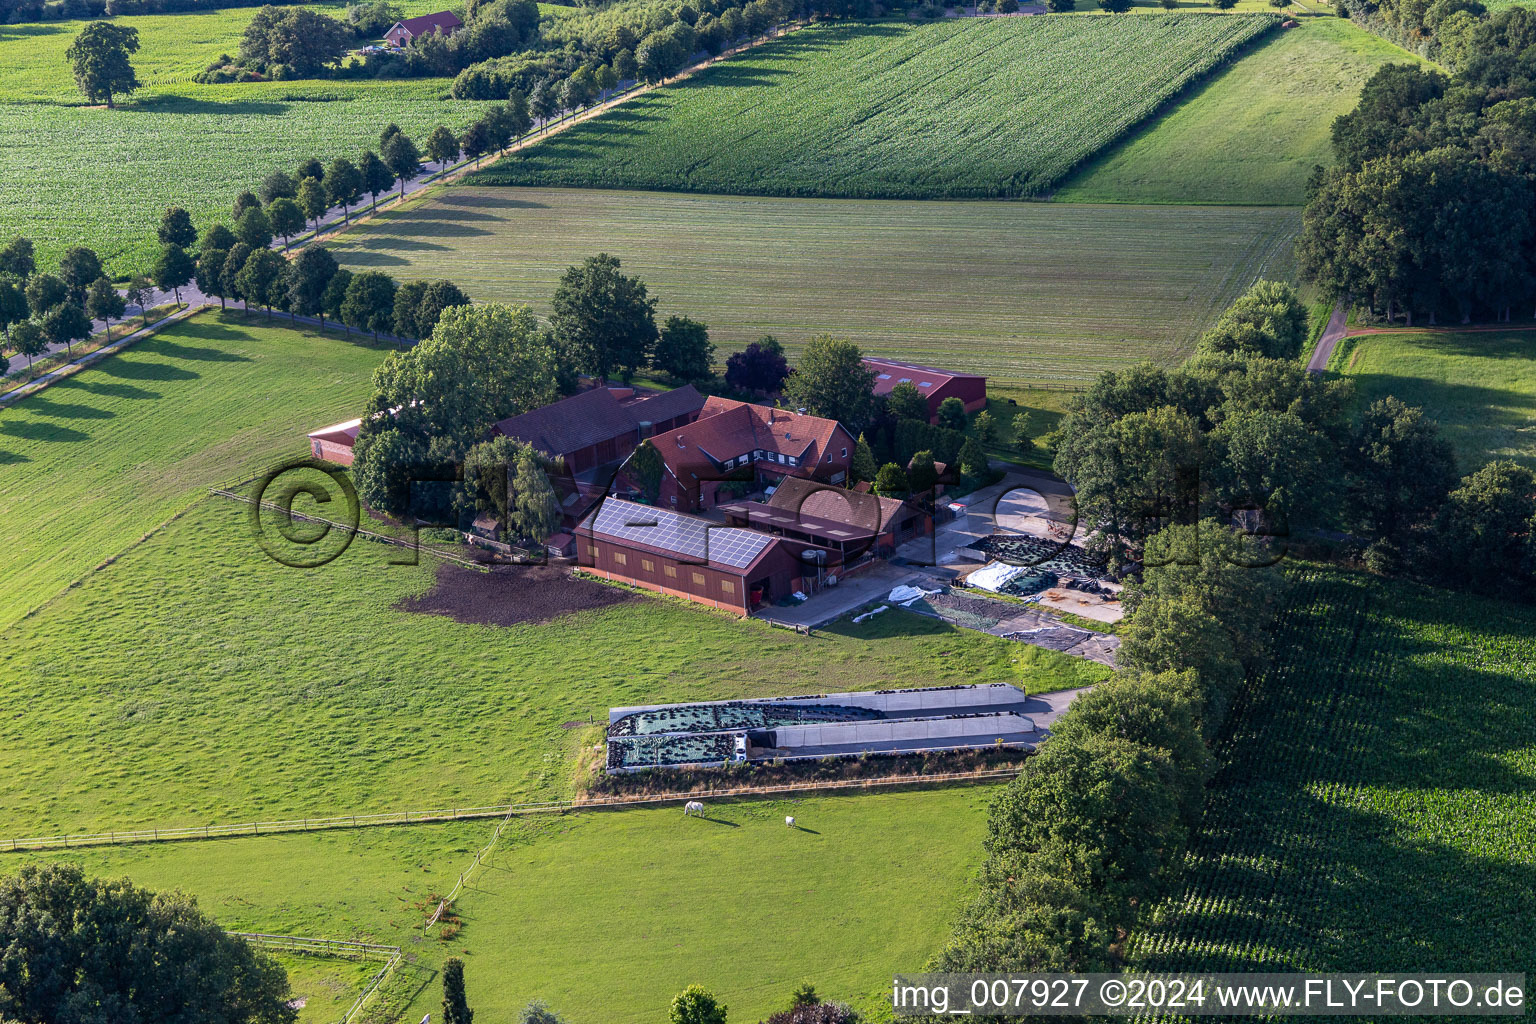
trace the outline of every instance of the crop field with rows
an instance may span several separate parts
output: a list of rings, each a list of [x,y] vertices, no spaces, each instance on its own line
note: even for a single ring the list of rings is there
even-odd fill
[[[1269,15],[1187,15],[1140,18],[1025,18],[969,19],[934,25],[854,24],[807,28],[640,98],[529,150],[509,156],[476,177],[479,183],[658,189],[743,194],[880,198],[967,198],[1036,196],[1163,104],[1182,87],[1219,65],[1276,23]]]
[[[1150,970],[1301,971],[1536,971],[1530,923],[1536,916],[1536,656],[1536,623],[1525,608],[1357,575],[1312,570],[1304,575],[1279,635],[1276,667],[1253,685],[1236,711],[1181,892],[1160,908],[1134,947],[1138,965]]]
[[[808,338],[824,332],[852,339],[868,352],[986,374],[994,391],[1031,383],[1085,383],[1102,370],[1150,359],[1169,365],[1187,356],[1198,333],[1258,277],[1286,279],[1294,274],[1290,243],[1300,223],[1299,211],[1284,208],[1095,206],[1072,204],[887,201],[729,197],[591,190],[456,187],[388,212],[337,239],[332,249],[344,265],[380,269],[399,278],[452,278],[478,299],[530,302],[544,314],[560,273],[598,251],[616,255],[659,299],[658,313],[688,315],[708,323],[719,361],[764,333],[773,333],[795,355]]]
[[[119,110],[39,104],[0,105],[0,239],[20,234],[35,239],[40,264],[51,264],[71,244],[91,245],[118,276],[149,269],[157,249],[154,232],[167,205],[185,206],[200,229],[214,219],[225,218],[238,192],[253,188],[272,169],[289,170],[311,154],[326,162],[340,155],[356,160],[364,147],[375,147],[381,129],[392,121],[420,142],[438,122],[460,130],[476,119],[487,103],[442,99],[447,83],[438,79],[403,82],[317,82],[174,86],[152,91]]]
[[[141,48],[131,58],[137,76],[147,86],[190,83],[193,76],[222,54],[237,54],[242,33],[256,13],[255,6],[196,12],[126,16],[111,19],[112,23],[137,29]],[[83,105],[88,102],[77,89],[65,53],[88,20],[67,20],[0,26],[0,103],[37,102]],[[397,5],[407,17],[430,13],[443,7],[434,0],[405,0]],[[346,0],[330,0],[302,5],[337,18],[345,16]]]

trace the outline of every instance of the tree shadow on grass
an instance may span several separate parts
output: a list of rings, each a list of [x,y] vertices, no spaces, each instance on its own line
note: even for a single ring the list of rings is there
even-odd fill
[[[26,463],[31,461],[31,459],[21,454],[3,450],[0,450],[0,465],[10,465]]]
[[[56,424],[25,421],[9,420],[0,422],[0,434],[19,438],[30,441],[71,443],[90,440],[92,436],[76,429]]]
[[[396,235],[370,235],[356,242],[353,246],[354,250],[454,251],[454,247],[430,242],[423,239]],[[472,228],[471,231],[450,231],[438,232],[444,234],[452,234],[456,236],[472,233],[481,234],[491,233]]]
[[[115,418],[117,414],[112,411],[89,405],[55,401],[47,393],[38,393],[28,399],[26,407],[27,411],[37,415],[63,419],[89,419],[102,420]]]
[[[102,374],[128,380],[168,382],[199,379],[201,374],[168,363],[150,362],[134,362],[108,358],[95,368]]]
[[[443,217],[442,208],[447,207],[455,209],[466,208],[510,209],[547,209],[549,204],[486,192],[466,192],[462,191],[446,194],[434,204],[430,212]],[[500,220],[500,218],[484,214],[484,219]],[[462,219],[481,219],[466,217]]]
[[[1471,470],[1494,456],[1477,457],[1477,453],[1501,447],[1518,432],[1529,431],[1536,420],[1536,394],[1495,387],[1447,382],[1432,378],[1382,373],[1350,373],[1349,377],[1368,400],[1384,395],[1394,395],[1407,404],[1422,407],[1428,416],[1438,421],[1446,437],[1464,454],[1462,471]],[[1536,462],[1536,450],[1522,457],[1526,463]],[[1486,354],[1473,349],[1467,355]]]
[[[213,100],[173,95],[149,95],[128,104],[125,109],[156,114],[183,114],[213,116],[226,118],[283,115],[292,109],[292,103],[249,100]]]
[[[128,399],[156,399],[162,397],[160,393],[131,385],[97,381],[83,381],[76,379],[61,382],[54,388],[77,389],[104,396]]]

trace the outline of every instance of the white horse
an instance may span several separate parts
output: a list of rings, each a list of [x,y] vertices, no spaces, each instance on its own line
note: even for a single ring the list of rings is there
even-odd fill
[[[690,801],[685,804],[685,816],[692,814],[696,814],[700,817],[704,817],[704,805],[699,801]]]
[[[796,827],[796,819],[792,816],[786,816],[785,821],[786,827],[792,828]]]

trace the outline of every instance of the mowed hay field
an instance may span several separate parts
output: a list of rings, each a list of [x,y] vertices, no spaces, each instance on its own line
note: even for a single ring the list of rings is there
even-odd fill
[[[884,23],[819,26],[801,30],[634,100],[534,147],[509,155],[473,179],[476,183],[682,190],[738,194],[888,198],[1009,197],[1035,195],[1153,111],[1186,84],[1214,68],[1277,22],[1272,16],[1171,15],[1152,18],[1027,18],[963,19],[923,26]]]
[[[1530,924],[1536,911],[1536,624],[1526,607],[1356,575],[1320,571],[1306,575],[1278,635],[1276,667],[1254,682],[1237,705],[1180,895],[1164,903],[1132,948],[1137,966],[1147,970],[1210,971],[1536,971]]]
[[[308,455],[306,431],[356,416],[370,391],[372,371],[387,353],[360,338],[266,326],[259,314],[247,321],[237,314],[202,313],[0,411],[0,543],[7,555],[0,563],[0,629],[110,557],[123,551],[216,485],[231,485],[265,472],[281,461]],[[61,643],[73,627],[58,622]]]
[[[327,163],[337,155],[356,160],[365,148],[376,147],[380,130],[393,121],[420,143],[439,122],[460,130],[477,118],[487,103],[446,100],[446,80],[420,80],[404,82],[315,82],[169,86],[150,91],[117,110],[37,104],[0,104],[0,239],[21,234],[35,239],[40,265],[51,265],[72,244],[95,248],[115,276],[150,270],[159,247],[154,234],[167,205],[188,208],[199,231],[215,220],[228,221],[236,194],[256,187],[271,169],[291,170],[311,154]]]
[[[775,334],[795,354],[807,338],[825,332],[854,339],[865,351],[986,374],[1000,388],[1029,383],[1087,382],[1098,372],[1148,359],[1171,364],[1188,354],[1198,333],[1257,277],[1291,278],[1291,246],[1300,214],[1289,209],[1132,207],[981,202],[918,202],[756,198],[552,189],[456,187],[392,211],[338,238],[332,249],[345,266],[383,270],[399,278],[453,278],[477,298],[529,302],[543,313],[564,268],[600,251],[615,255],[659,297],[658,313],[688,315],[708,323],[719,359],[765,332]]]
[[[210,496],[167,527],[8,630],[0,661],[0,685],[22,715],[0,720],[0,837],[476,805],[566,797],[574,790],[578,751],[598,738],[584,723],[603,721],[613,705],[1005,680],[1036,690],[1076,687],[1103,679],[1106,668],[1065,655],[951,627],[913,612],[891,612],[859,625],[839,624],[806,637],[675,600],[647,596],[538,623],[491,627],[401,608],[435,586],[435,564],[397,565],[402,549],[359,540],[324,567],[305,571],[277,563],[258,549],[245,504]],[[522,597],[514,574],[498,576],[511,601]]]
[[[1073,202],[1278,204],[1303,205],[1306,180],[1314,165],[1333,163],[1329,132],[1334,118],[1355,108],[1362,85],[1384,63],[1420,63],[1418,58],[1341,18],[1304,18],[1298,28],[1270,34],[1253,51],[1200,85],[1186,98],[1077,170],[1052,197]]]
[[[1512,459],[1536,469],[1536,331],[1477,331],[1416,332],[1394,331],[1350,337],[1340,343],[1330,368],[1340,371],[1356,383],[1362,405],[1389,395],[1425,409],[1456,448],[1462,470],[1469,472],[1494,459]]]

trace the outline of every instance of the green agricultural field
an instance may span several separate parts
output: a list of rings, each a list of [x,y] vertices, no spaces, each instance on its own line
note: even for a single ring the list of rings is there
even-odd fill
[[[430,808],[561,797],[572,793],[579,750],[594,739],[583,727],[615,705],[1006,680],[1037,691],[1085,685],[1106,676],[1104,667],[899,611],[803,636],[651,595],[542,624],[482,626],[398,607],[433,587],[435,565],[394,566],[401,549],[360,541],[320,570],[300,570],[277,564],[258,549],[244,504],[214,496],[8,630],[0,670],[7,699],[28,712],[0,723],[0,836]],[[77,469],[59,458],[55,472],[72,475]]]
[[[8,555],[0,564],[0,628],[8,628],[14,620],[187,507],[210,486],[234,484],[266,471],[277,459],[307,455],[306,432],[356,415],[369,392],[371,372],[386,352],[358,338],[266,327],[260,317],[203,313],[0,412],[0,544]],[[60,624],[59,640],[67,641],[71,626]]]
[[[825,332],[852,338],[867,351],[985,374],[1003,389],[1031,382],[1086,382],[1100,371],[1149,359],[1172,365],[1186,356],[1199,332],[1257,277],[1293,277],[1291,246],[1300,214],[1288,209],[1133,207],[1012,203],[867,201],[723,197],[629,192],[456,187],[384,215],[337,240],[334,250],[345,265],[381,269],[399,278],[453,278],[478,298],[530,302],[544,312],[561,271],[600,250],[617,255],[660,298],[659,313],[690,315],[709,324],[719,360],[764,332],[777,335],[794,354],[808,337]]]
[[[544,998],[575,1024],[656,1020],[675,991],[696,980],[709,986],[729,1004],[733,1019],[756,1020],[777,1008],[801,981],[811,981],[822,995],[874,1009],[892,971],[918,968],[948,936],[950,920],[979,861],[990,784],[770,801],[709,802],[708,820],[683,819],[676,806],[536,818],[512,824],[455,908],[461,931],[446,942],[439,927],[423,933],[426,915],[492,834],[494,822],[470,822],[0,856],[0,875],[31,861],[68,860],[106,878],[125,876],[153,889],[183,889],[226,928],[398,944],[409,954],[405,970],[385,991],[393,1006],[414,1002],[402,1019],[418,1020],[441,1000],[435,972],[447,954],[465,958],[471,1004],[484,1020],[510,1020],[530,998]],[[345,961],[284,957],[296,994],[308,998],[302,1023],[331,1024],[355,997],[365,973]],[[784,815],[795,814],[803,829],[785,829]]]
[[[456,908],[465,924],[452,949],[467,948],[466,985],[478,1018],[508,1022],[531,998],[542,998],[574,1024],[645,1024],[664,1019],[670,997],[689,983],[703,983],[727,1004],[732,1021],[757,1021],[787,1006],[791,991],[808,980],[824,998],[848,1001],[867,1013],[888,1005],[891,974],[919,969],[943,943],[980,858],[986,808],[995,788],[979,786],[772,802],[707,803],[709,819],[684,820],[675,806],[541,822],[496,854]],[[440,994],[428,988],[403,1016],[413,1022],[435,1007]],[[795,815],[799,829],[786,829],[784,815]]]
[[[1053,196],[1059,200],[1081,202],[1303,205],[1305,182],[1314,165],[1331,163],[1330,129],[1334,118],[1353,109],[1364,81],[1386,62],[1418,62],[1416,57],[1342,19],[1305,19],[1299,28],[1272,34],[1251,53],[1195,89],[1188,98],[1081,168]]]
[[[1456,448],[1462,470],[1467,473],[1493,459],[1513,459],[1536,469],[1536,331],[1450,331],[1418,334],[1398,332],[1350,337],[1340,343],[1331,366],[1356,382],[1362,404],[1390,394],[1411,405],[1422,406]]]
[[[474,178],[478,183],[657,189],[739,194],[889,198],[1034,196],[1275,24],[1272,16],[1171,15],[1152,18],[1049,18],[967,19],[922,26],[885,23],[820,26],[802,30],[644,96],[527,150],[508,156]]]
[[[127,16],[111,19],[115,23],[138,30],[141,49],[131,58],[138,77],[146,86],[185,83],[222,54],[237,54],[241,36],[258,8],[243,7],[199,12]],[[72,20],[0,26],[0,103],[31,102],[83,104],[87,102],[76,88],[65,53],[87,20]],[[433,0],[406,0],[398,5],[407,16],[433,12],[443,6]],[[345,0],[326,3],[309,3],[304,6],[338,17],[345,15]]]
[[[38,104],[0,105],[0,239],[22,233],[36,240],[40,264],[50,264],[71,244],[86,244],[97,250],[117,276],[150,268],[156,251],[155,230],[167,205],[187,207],[200,229],[215,219],[225,219],[237,193],[256,186],[271,169],[290,169],[306,156],[357,158],[363,148],[376,146],[379,131],[393,121],[419,141],[439,122],[459,130],[477,118],[485,103],[442,99],[448,83],[439,79],[406,82],[262,83],[158,87],[118,110]]]
[[[1536,625],[1528,608],[1353,574],[1308,572],[1278,634],[1278,665],[1255,683],[1237,706],[1180,895],[1166,902],[1133,947],[1137,966],[1150,970],[1233,971],[1536,971],[1529,924],[1536,915],[1536,802]]]

